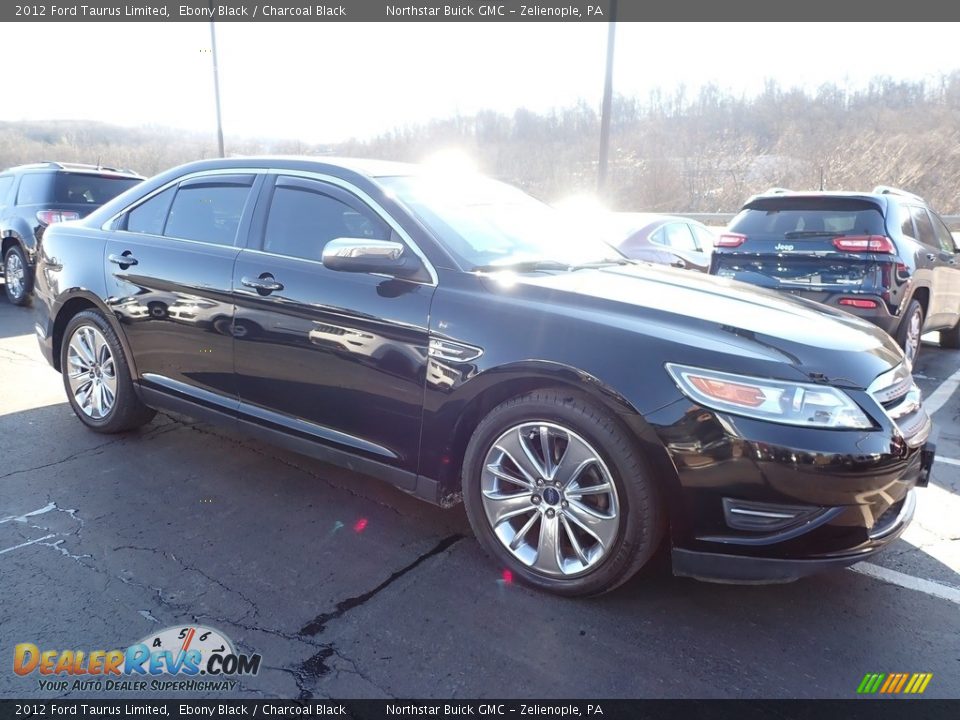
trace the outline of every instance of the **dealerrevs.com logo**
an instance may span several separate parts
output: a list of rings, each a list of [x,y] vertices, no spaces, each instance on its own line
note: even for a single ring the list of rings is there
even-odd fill
[[[13,668],[16,674],[24,677],[38,675],[39,690],[59,692],[80,690],[85,691],[233,691],[239,683],[234,677],[257,674],[261,663],[261,655],[237,653],[231,640],[215,629],[201,626],[171,627],[150,635],[124,649],[103,650],[43,649],[32,643],[20,643],[15,646]]]

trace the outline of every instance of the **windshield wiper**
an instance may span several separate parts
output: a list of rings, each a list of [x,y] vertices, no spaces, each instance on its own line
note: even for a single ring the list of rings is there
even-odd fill
[[[571,271],[576,270],[602,267],[612,265],[630,265],[637,264],[636,261],[626,258],[606,258],[600,260],[582,263],[570,266]]]
[[[572,269],[569,264],[553,260],[526,260],[521,261],[480,265],[473,267],[471,271],[478,272],[492,272],[506,270],[520,272],[531,272],[541,270],[553,270],[566,271]]]

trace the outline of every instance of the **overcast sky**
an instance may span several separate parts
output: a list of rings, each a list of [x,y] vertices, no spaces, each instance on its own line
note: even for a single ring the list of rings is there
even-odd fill
[[[332,142],[351,137],[366,137],[406,124],[489,108],[509,112],[522,106],[535,110],[566,106],[582,99],[598,107],[602,90],[607,26],[603,23],[225,23],[217,25],[224,130],[227,135],[300,139],[309,142]],[[934,79],[959,67],[955,41],[960,24],[854,23],[767,24],[763,23],[621,23],[617,26],[615,92],[645,96],[653,86],[671,90],[683,82],[691,92],[708,81],[735,92],[756,93],[768,77],[784,85],[814,88],[826,81],[857,88],[876,74],[902,79]],[[209,26],[208,22],[11,24],[4,31],[4,54],[25,60],[3,78],[6,102],[0,103],[0,120],[88,119],[132,126],[154,124],[207,132],[214,124]]]

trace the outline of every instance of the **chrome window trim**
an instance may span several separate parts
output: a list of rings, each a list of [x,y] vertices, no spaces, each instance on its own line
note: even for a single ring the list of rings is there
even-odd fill
[[[436,287],[438,283],[438,276],[434,267],[419,247],[408,234],[385,209],[365,192],[348,181],[341,178],[314,171],[296,170],[277,168],[271,168],[260,171],[272,175],[298,177],[313,180],[335,186],[353,195],[370,209],[395,232],[421,261],[426,269],[431,279],[429,283],[418,283]],[[291,256],[281,255],[260,250],[264,254],[280,257],[291,258]],[[305,259],[292,257],[299,261]]]
[[[207,176],[244,174],[248,173],[266,175],[298,177],[329,184],[351,193],[367,206],[394,231],[421,261],[429,274],[431,281],[418,283],[435,287],[438,285],[438,275],[433,265],[410,236],[383,207],[362,190],[349,182],[337,177],[318,172],[278,168],[243,168],[223,168],[199,171],[180,176],[155,189],[145,196],[114,214],[100,226],[100,230],[111,231],[111,226],[123,215],[138,207],[156,195],[184,181],[198,177]],[[186,241],[209,246],[234,247],[275,257],[316,262],[308,259],[295,257],[234,245],[229,246],[182,238],[174,238],[143,233],[129,233],[146,237],[159,237]],[[115,230],[115,232],[131,232],[124,230]]]
[[[99,229],[106,231],[111,231],[110,225],[114,223],[123,215],[138,207],[162,192],[184,181],[204,176],[247,174],[264,174],[265,170],[261,168],[226,168],[210,170],[198,171],[179,176],[154,190],[119,211],[102,223]],[[152,237],[162,237],[170,239],[190,240],[185,238],[168,238],[168,236],[158,236],[147,233],[130,233]],[[215,243],[203,243],[203,241],[192,241],[210,245]],[[123,230],[117,232],[131,232]]]

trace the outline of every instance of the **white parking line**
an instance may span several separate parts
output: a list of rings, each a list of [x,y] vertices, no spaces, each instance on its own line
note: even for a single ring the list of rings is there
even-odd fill
[[[931,416],[940,409],[950,398],[960,385],[960,369],[941,384],[926,400],[924,404],[927,413]]]
[[[7,553],[20,548],[28,546],[33,544],[38,543],[51,538],[56,537],[56,534],[52,534],[33,540],[22,543],[16,546],[0,550],[0,555]]]
[[[940,598],[960,605],[960,589],[932,581],[912,576],[867,562],[862,562],[850,567],[851,570],[885,582]]]
[[[938,456],[935,458],[935,463],[939,462],[957,466],[960,466],[960,460]]]
[[[0,524],[2,524],[13,521],[22,522],[27,522],[27,518],[46,513],[56,509],[56,502],[51,502],[39,509],[17,516],[12,515],[0,518]]]

